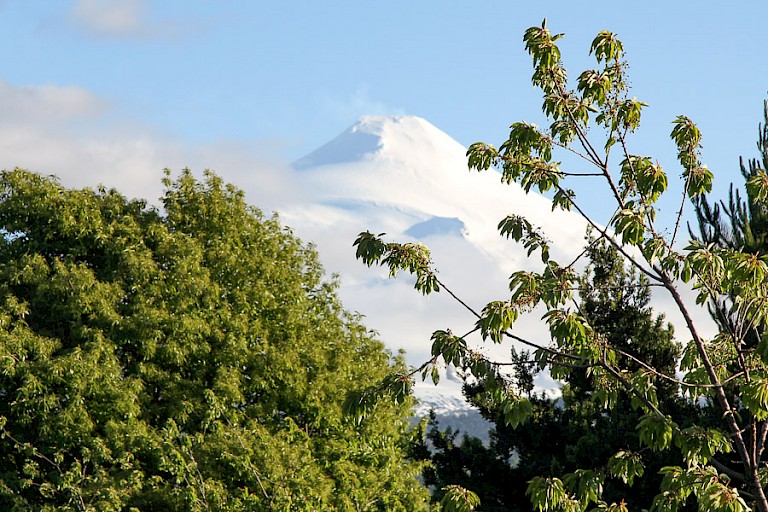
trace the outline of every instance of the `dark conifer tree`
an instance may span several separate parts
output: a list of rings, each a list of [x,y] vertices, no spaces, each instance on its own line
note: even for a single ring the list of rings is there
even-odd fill
[[[603,408],[590,376],[582,370],[575,369],[566,377],[562,397],[555,399],[533,393],[533,378],[539,369],[527,352],[512,352],[517,386],[530,397],[534,410],[528,422],[515,428],[505,425],[503,412],[483,399],[483,389],[477,386],[465,385],[466,396],[496,428],[491,432],[489,445],[451,430],[441,431],[438,422],[432,419],[427,437],[432,449],[432,465],[425,473],[425,482],[436,490],[435,501],[442,497],[440,490],[447,483],[457,483],[479,494],[484,511],[528,511],[533,509],[525,493],[529,480],[537,476],[557,475],[606,463],[613,454],[622,449],[637,450],[640,446],[635,426],[642,412],[634,409],[629,398],[617,400],[617,406],[609,410]],[[582,279],[583,313],[612,346],[624,353],[624,357],[649,361],[662,373],[673,377],[681,348],[673,339],[673,327],[649,308],[650,292],[648,284],[641,276],[627,270],[615,249],[601,244],[594,244],[590,251],[591,264]],[[646,462],[645,474],[630,486],[618,481],[606,481],[606,495],[611,499],[625,497],[631,510],[650,509],[661,480],[659,468],[676,462],[677,453],[653,454],[647,451],[643,455]],[[692,410],[679,395],[678,385],[657,376],[655,383],[659,397],[675,414],[675,420],[683,427]],[[626,366],[635,367],[630,360]]]

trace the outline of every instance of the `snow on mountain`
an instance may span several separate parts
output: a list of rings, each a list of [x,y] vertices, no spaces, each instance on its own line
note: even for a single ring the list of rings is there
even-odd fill
[[[387,238],[400,241],[418,240],[428,244],[442,281],[478,311],[489,301],[506,296],[509,273],[522,268],[537,269],[542,265],[538,255],[527,256],[521,248],[499,236],[496,226],[501,219],[511,213],[524,215],[555,241],[553,256],[563,261],[574,258],[582,245],[586,223],[571,212],[552,211],[550,201],[536,194],[526,195],[518,185],[501,186],[496,172],[468,172],[464,147],[425,120],[414,116],[389,117],[366,116],[331,142],[293,163],[301,189],[300,201],[280,207],[281,218],[303,238],[315,242],[327,270],[341,273],[340,295],[346,306],[365,315],[365,324],[379,332],[383,341],[394,350],[405,348],[409,364],[419,364],[429,357],[431,332],[448,328],[461,335],[472,330],[476,317],[443,292],[424,298],[412,288],[413,280],[405,275],[391,281],[383,269],[368,268],[355,259],[352,243],[362,230],[388,234]],[[440,409],[464,403],[459,384],[449,379],[437,389],[430,383],[417,383],[419,397]],[[537,318],[526,318],[516,328],[519,335],[541,340],[542,327]],[[508,356],[509,347],[483,345],[483,349],[503,358]],[[539,384],[550,388],[556,385],[545,379]]]
[[[381,338],[392,350],[406,349],[409,364],[418,365],[429,358],[432,331],[449,328],[460,335],[474,330],[475,316],[444,292],[425,298],[412,289],[413,279],[403,275],[392,281],[384,269],[367,267],[355,259],[352,244],[361,230],[387,234],[386,238],[399,241],[422,241],[429,247],[441,280],[477,312],[489,301],[506,297],[508,277],[514,270],[542,268],[538,254],[527,255],[522,247],[499,236],[496,225],[508,214],[523,215],[552,241],[552,259],[567,264],[582,250],[587,223],[574,212],[552,211],[550,200],[535,193],[526,194],[517,184],[502,185],[496,172],[469,172],[464,147],[424,119],[412,116],[385,117],[368,115],[324,146],[295,162],[296,200],[278,208],[284,222],[305,239],[315,242],[327,271],[341,273],[340,295],[346,307],[364,314],[366,326],[379,332]],[[438,387],[417,381],[417,395],[428,405],[447,410],[463,405],[459,384],[450,378],[442,381]],[[547,344],[547,329],[535,313],[519,319],[513,331],[520,337]],[[494,357],[507,358],[511,347],[482,343],[476,334],[469,339]],[[557,388],[557,384],[544,375],[535,382],[540,390]],[[661,310],[673,310],[666,301]]]
[[[547,233],[555,240],[567,246],[579,246],[584,236],[583,221],[573,214],[551,211],[551,203],[545,198],[536,194],[526,195],[518,185],[503,187],[494,172],[470,173],[467,169],[464,147],[425,120],[414,116],[387,117],[367,116],[329,143],[294,163],[305,190],[319,202],[304,214],[349,212],[353,210],[364,217],[372,217],[371,230],[381,226],[393,235],[408,234],[409,228],[420,233],[440,234],[447,225],[445,221],[423,225],[433,219],[452,219],[463,224],[462,228],[448,231],[462,233],[477,250],[488,254],[508,272],[519,267],[528,258],[520,251],[510,253],[508,244],[499,237],[495,227],[507,213],[525,214],[535,225],[547,226]],[[313,222],[327,225],[337,222],[336,214],[324,219],[318,215]],[[388,217],[383,217],[373,210],[387,211]]]

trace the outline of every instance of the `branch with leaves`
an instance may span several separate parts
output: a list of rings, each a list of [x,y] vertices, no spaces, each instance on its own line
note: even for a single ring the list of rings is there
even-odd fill
[[[472,144],[467,151],[469,169],[499,171],[502,184],[518,184],[526,193],[554,191],[552,209],[577,210],[627,262],[669,294],[683,317],[691,341],[681,364],[687,396],[693,401],[710,398],[723,417],[717,429],[698,425],[683,429],[673,422],[655,398],[656,379],[677,380],[639,359],[640,371],[628,371],[628,356],[612,347],[581,312],[578,278],[573,269],[577,260],[563,267],[550,257],[550,240],[521,215],[511,214],[499,223],[500,234],[521,244],[529,256],[538,251],[543,267],[540,272],[518,271],[511,274],[508,298],[490,302],[479,311],[462,302],[476,317],[475,325],[483,339],[500,344],[506,339],[521,341],[513,332],[518,317],[543,307],[550,340],[546,345],[522,340],[535,348],[536,361],[555,378],[564,378],[575,366],[588,367],[597,390],[594,397],[606,407],[614,407],[619,388],[625,388],[635,407],[644,412],[637,426],[642,444],[653,451],[681,450],[682,465],[667,468],[653,509],[673,512],[693,494],[702,510],[738,512],[752,508],[768,512],[766,466],[763,457],[768,411],[768,337],[755,346],[744,343],[748,332],[768,321],[768,257],[692,241],[683,251],[676,244],[686,202],[697,201],[711,191],[713,175],[701,161],[701,132],[688,116],[676,116],[670,136],[676,147],[685,196],[667,237],[656,227],[657,202],[668,189],[668,175],[652,157],[631,152],[630,137],[639,126],[646,104],[630,96],[623,44],[612,32],[600,32],[589,47],[599,67],[579,74],[576,88],[571,90],[557,41],[564,35],[551,33],[545,23],[527,30],[523,38],[534,67],[532,82],[543,94],[542,110],[551,123],[545,130],[527,122],[512,123],[508,138],[497,147],[483,142]],[[617,476],[630,485],[634,475],[642,474],[643,462],[637,452],[618,452],[605,469],[583,469],[562,478],[532,479],[528,493],[537,511],[627,510],[624,502],[607,504],[601,497],[604,478]],[[522,424],[532,408],[497,365],[467,348],[464,337],[455,337],[448,331],[436,331],[432,337],[433,357],[427,365],[434,368],[438,356],[462,368],[486,386],[486,391],[501,404],[510,425]],[[401,269],[416,275],[416,289],[426,295],[445,287],[436,278],[427,248],[420,244],[396,244],[364,231],[356,241],[357,255],[365,264],[387,266],[393,278]],[[701,337],[679,288],[687,285],[697,292],[697,305],[732,297],[731,325],[743,326],[707,340]],[[604,179],[606,196],[615,201],[615,213],[603,229],[588,215],[568,182],[597,174]],[[746,185],[751,198],[762,205],[768,203],[768,172],[755,170]],[[595,172],[564,172],[553,156],[563,148],[596,168]],[[741,471],[712,460],[717,453],[736,453]],[[616,169],[610,163],[611,149],[618,143],[622,157]],[[593,142],[592,122],[606,135],[602,143]],[[734,483],[728,474],[744,474],[743,480]]]

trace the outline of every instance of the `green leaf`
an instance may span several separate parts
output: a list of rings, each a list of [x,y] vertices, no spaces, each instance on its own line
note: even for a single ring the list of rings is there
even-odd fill
[[[516,428],[527,421],[533,412],[533,407],[530,401],[522,397],[514,396],[511,395],[506,397],[502,403],[502,412],[504,417],[504,421],[506,425]]]
[[[356,252],[356,258],[362,260],[367,266],[371,266],[375,263],[379,263],[387,248],[385,243],[380,238],[385,234],[374,235],[367,231],[360,233],[353,245],[357,247]]]
[[[498,343],[502,342],[504,334],[513,324],[519,316],[519,311],[512,303],[504,301],[494,301],[486,305],[481,314],[481,316],[475,324],[480,328],[483,339],[491,338],[493,342]]]
[[[673,437],[673,423],[668,417],[661,417],[655,413],[647,413],[641,417],[636,428],[639,432],[641,442],[655,451],[665,450],[671,444]]]
[[[632,486],[636,477],[642,477],[644,473],[644,466],[642,456],[638,453],[627,451],[619,451],[610,458],[608,462],[608,471],[614,477],[619,478],[625,483]]]
[[[743,384],[739,387],[742,402],[758,421],[768,419],[768,378],[760,374],[752,374],[750,381]]]
[[[444,512],[470,512],[476,509],[480,504],[480,500],[476,493],[457,485],[449,485],[443,488],[445,494],[441,502]]]

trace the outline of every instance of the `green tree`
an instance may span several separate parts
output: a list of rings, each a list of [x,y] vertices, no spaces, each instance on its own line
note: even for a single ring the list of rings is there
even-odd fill
[[[623,45],[616,35],[603,30],[593,41],[590,49],[598,68],[582,72],[572,88],[557,45],[563,34],[552,34],[544,24],[526,30],[523,40],[534,64],[533,84],[543,92],[543,111],[550,125],[545,128],[522,122],[513,123],[508,138],[498,147],[485,143],[472,144],[467,152],[470,170],[498,169],[503,183],[517,183],[526,191],[552,192],[554,208],[571,209],[593,227],[597,240],[611,244],[629,264],[670,297],[684,321],[686,339],[680,364],[683,380],[640,360],[638,370],[586,316],[574,262],[553,261],[547,238],[524,217],[512,213],[499,223],[499,232],[541,256],[541,272],[517,271],[509,278],[510,295],[476,309],[464,302],[476,325],[460,336],[447,329],[433,332],[432,358],[410,375],[439,376],[433,369],[442,360],[467,369],[484,387],[485,399],[503,412],[505,424],[516,427],[529,420],[534,408],[506,370],[509,361],[495,361],[468,346],[465,337],[474,332],[496,344],[509,340],[531,347],[538,365],[563,380],[577,370],[588,370],[595,404],[611,410],[626,392],[632,407],[641,413],[635,427],[644,450],[615,452],[608,460],[591,460],[587,466],[558,476],[539,476],[531,480],[526,491],[536,511],[627,510],[626,502],[605,495],[608,479],[630,482],[645,472],[647,452],[681,451],[682,463],[664,467],[652,508],[662,512],[677,510],[692,498],[700,510],[737,512],[751,507],[767,512],[765,446],[768,427],[768,338],[750,346],[747,331],[768,319],[768,260],[764,257],[693,240],[681,251],[677,245],[685,203],[711,191],[713,175],[701,161],[701,132],[687,116],[674,118],[671,133],[681,170],[683,195],[676,219],[666,227],[656,220],[657,203],[668,187],[667,174],[651,156],[633,153],[630,144],[646,104],[630,96]],[[448,289],[432,269],[429,251],[423,245],[388,242],[366,231],[356,239],[357,255],[367,265],[379,264],[416,274],[415,287],[424,294]],[[692,287],[697,305],[725,296],[733,297],[732,320],[744,329],[722,330],[709,340],[702,336],[681,287]],[[679,424],[659,397],[658,386],[661,381],[677,381],[693,404],[708,400],[717,410],[715,425],[699,421],[689,426]],[[602,180],[605,201],[610,199],[617,209],[607,222],[597,222],[583,208],[580,199],[570,185],[574,180]],[[515,320],[537,307],[545,309],[543,319],[549,329],[548,339],[525,339],[514,333]],[[768,202],[768,173],[761,169],[747,183],[747,189],[758,204]],[[564,170],[554,157],[558,152],[578,158],[579,167],[589,164],[595,171]],[[365,417],[374,399],[362,401],[357,413]],[[727,393],[728,388],[738,389],[738,395]]]
[[[449,483],[455,483],[477,491],[485,511],[530,511],[533,506],[524,498],[528,481],[537,476],[557,476],[589,465],[594,460],[606,460],[619,450],[642,450],[635,427],[641,413],[631,408],[631,398],[624,391],[613,409],[602,411],[592,400],[594,388],[585,371],[575,371],[566,377],[562,397],[555,399],[533,394],[533,376],[540,370],[525,351],[518,355],[513,348],[511,361],[515,363],[515,385],[534,406],[530,420],[516,428],[505,425],[503,410],[483,400],[482,386],[465,385],[465,392],[470,400],[495,427],[491,433],[489,447],[472,438],[457,439],[457,433],[449,430],[442,432],[434,419],[427,436],[431,450],[431,466],[425,469],[425,483],[439,489]],[[602,243],[589,247],[590,265],[581,280],[580,289],[584,314],[594,328],[607,337],[612,345],[626,354],[626,366],[637,370],[641,368],[632,358],[646,361],[668,374],[674,374],[681,348],[674,342],[672,327],[649,309],[650,293],[646,279],[625,267],[616,249]],[[644,475],[635,478],[632,487],[620,481],[605,481],[605,496],[616,501],[624,498],[631,510],[650,509],[661,481],[660,468],[682,461],[679,453],[647,454]],[[657,386],[658,397],[679,424],[688,426],[698,409],[691,407],[679,394],[679,387],[675,382],[663,381]],[[439,491],[433,499],[441,497]]]
[[[755,189],[747,188],[745,192],[746,198],[742,197],[742,192],[732,183],[729,188],[728,201],[710,202],[705,195],[697,199],[694,203],[698,226],[698,233],[690,236],[700,239],[703,243],[751,254],[765,254],[768,250],[768,207],[755,196]],[[740,172],[746,183],[757,177],[763,169],[768,169],[768,101],[763,101],[763,123],[759,124],[757,146],[761,158],[749,160],[745,166],[744,158],[740,158]],[[735,321],[739,318],[731,313],[735,302],[732,291],[709,304],[710,312],[722,329],[734,331],[747,327],[740,325]],[[756,345],[765,329],[764,325],[756,325],[747,330],[748,343],[752,346]]]
[[[0,173],[0,427],[0,510],[423,510],[427,493],[416,478],[421,465],[407,460],[409,401],[378,404],[375,415],[358,423],[343,412],[344,401],[352,390],[402,368],[354,316],[343,310],[335,293],[336,282],[325,280],[314,250],[298,241],[289,230],[245,203],[243,193],[209,173],[199,182],[186,170],[175,182],[166,176],[162,212],[110,190],[66,190],[56,180],[21,170]]]

